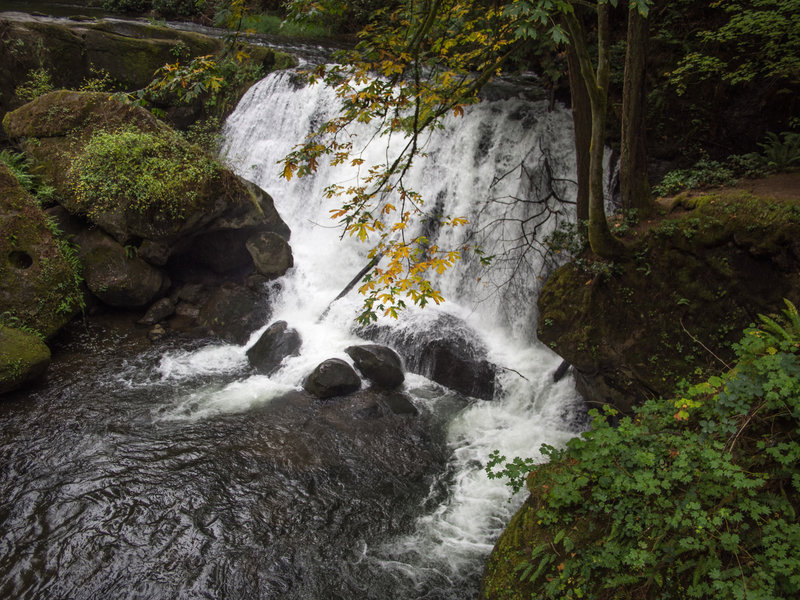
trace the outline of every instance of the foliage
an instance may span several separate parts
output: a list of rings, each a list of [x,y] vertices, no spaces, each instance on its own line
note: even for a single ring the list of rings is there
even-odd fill
[[[216,155],[219,148],[222,142],[221,126],[220,119],[214,116],[212,116],[203,120],[193,123],[185,130],[177,131],[187,142],[199,146],[211,155]]]
[[[32,165],[30,161],[24,154],[5,149],[0,152],[0,161],[5,164],[21,186],[36,198],[41,204],[52,201],[56,189],[51,185],[47,184],[39,177],[31,172]]]
[[[763,149],[763,154],[753,153],[741,155],[731,155],[723,162],[712,160],[705,154],[690,168],[670,171],[653,190],[658,196],[668,196],[686,189],[714,186],[734,185],[740,177],[751,178],[764,177],[774,172],[778,172],[800,164],[800,133],[784,132],[780,134],[768,132],[764,141],[758,144]]]
[[[110,92],[119,86],[119,83],[104,69],[90,65],[90,69],[91,77],[85,78],[79,88],[79,91]]]
[[[366,296],[365,309],[358,320],[365,323],[377,318],[378,312],[393,316],[410,302],[423,306],[429,302],[441,303],[442,295],[431,284],[429,275],[449,269],[461,256],[462,248],[439,248],[430,244],[423,234],[413,232],[414,221],[434,220],[453,228],[467,223],[462,217],[427,213],[420,193],[406,186],[406,176],[416,156],[424,150],[423,131],[440,126],[442,118],[449,114],[462,115],[465,106],[478,101],[477,92],[501,66],[516,42],[513,24],[498,7],[473,12],[470,4],[444,0],[431,7],[402,2],[395,10],[383,9],[377,12],[375,20],[360,33],[361,40],[355,51],[344,53],[337,65],[317,67],[309,76],[310,83],[321,81],[335,89],[343,105],[339,116],[325,123],[304,144],[283,159],[283,176],[289,179],[314,173],[320,160],[327,159],[333,164],[349,164],[359,168],[359,178],[352,186],[330,185],[325,196],[341,198],[341,207],[331,211],[347,235],[371,244],[370,258],[383,256],[386,264],[366,276],[359,291]],[[402,150],[383,164],[366,165],[361,155],[363,148],[355,145],[349,129],[354,123],[376,123],[382,137],[401,140]]]
[[[172,98],[180,104],[202,103],[207,113],[220,114],[233,102],[237,92],[242,86],[250,84],[263,76],[263,67],[249,60],[248,54],[242,50],[237,50],[230,56],[221,56],[207,55],[195,57],[183,65],[181,61],[166,64],[154,73],[154,79],[144,88],[129,96],[135,102],[143,106],[168,102]],[[157,115],[161,109],[151,108]]]
[[[711,7],[722,7],[729,17],[725,24],[712,30],[702,31],[696,34],[701,50],[689,52],[669,77],[680,93],[686,90],[687,81],[694,80],[702,81],[715,76],[734,85],[751,83],[757,80],[793,82],[800,82],[800,57],[796,50],[800,45],[800,0],[750,0],[746,2],[731,0],[723,2],[718,0],[710,3]]]
[[[198,197],[198,185],[219,173],[219,165],[199,148],[188,144],[174,133],[147,133],[132,129],[122,129],[117,131],[98,131],[90,138],[74,161],[70,171],[70,178],[77,201],[90,213],[103,211],[122,205],[151,216],[174,219],[182,218],[187,210]]]
[[[768,132],[765,141],[759,144],[763,151],[767,162],[770,167],[777,170],[782,170],[792,166],[800,165],[800,133],[784,132],[779,135],[772,132]]]
[[[15,89],[15,94],[18,98],[27,102],[33,100],[45,94],[54,90],[54,87],[50,73],[47,69],[41,67],[39,68],[30,70],[25,81]]]
[[[151,11],[163,17],[189,17],[202,14],[208,9],[213,7],[205,0],[104,0],[102,5],[104,9],[112,12],[131,13],[145,13]]]
[[[796,308],[788,302],[783,318],[761,316],[761,328],[749,328],[737,348],[738,364],[733,370],[687,389],[676,400],[652,400],[612,428],[607,419],[616,413],[607,407],[604,415],[592,410],[593,428],[560,450],[545,445],[541,451],[550,458],[550,464],[533,467],[527,482],[535,500],[538,532],[529,556],[518,568],[520,586],[531,585],[539,598],[793,598],[800,587],[800,526],[796,512],[800,506],[800,320]],[[510,469],[490,470],[495,477],[514,469]]]
[[[71,272],[71,280],[65,284],[60,284],[57,288],[62,294],[62,299],[56,310],[59,314],[72,315],[74,309],[79,309],[82,313],[86,307],[84,296],[81,287],[84,280],[82,276],[83,266],[80,260],[77,247],[66,239],[55,218],[48,215],[45,219],[45,224],[53,235],[60,254],[68,266]]]

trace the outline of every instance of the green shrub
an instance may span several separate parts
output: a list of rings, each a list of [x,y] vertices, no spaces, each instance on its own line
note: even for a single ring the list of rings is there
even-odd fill
[[[73,163],[70,175],[76,197],[90,214],[122,205],[155,217],[159,215],[169,218],[182,218],[198,197],[198,185],[219,173],[220,166],[198,147],[190,145],[176,135],[169,133],[146,133],[129,128],[116,131],[98,131],[88,141]]]
[[[772,132],[766,133],[766,140],[759,144],[763,151],[769,166],[777,170],[782,170],[792,166],[800,165],[800,133],[784,132],[779,135]]]
[[[44,68],[32,69],[28,74],[26,80],[15,89],[15,93],[18,98],[27,102],[35,99],[49,92],[54,90],[52,79],[50,73]]]
[[[533,589],[536,598],[568,599],[583,598],[684,598],[715,599],[724,598],[793,599],[800,588],[800,526],[797,513],[800,508],[800,316],[788,301],[784,319],[762,317],[762,327],[749,329],[737,347],[738,363],[732,371],[689,388],[674,400],[652,400],[613,427],[595,410],[592,430],[569,442],[562,451],[544,445],[542,452],[550,457],[549,464],[534,467],[527,481],[537,522],[529,557],[516,567],[521,589]],[[487,470],[491,476],[514,475],[517,485],[527,464],[518,460],[496,470],[506,459],[495,454]]]

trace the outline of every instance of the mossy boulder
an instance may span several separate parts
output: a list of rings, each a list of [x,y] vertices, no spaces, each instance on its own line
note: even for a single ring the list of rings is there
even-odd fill
[[[125,103],[105,93],[60,91],[47,94],[5,116],[3,123],[9,137],[17,141],[39,164],[43,173],[57,189],[59,202],[72,214],[81,216],[105,231],[121,244],[162,248],[157,262],[163,263],[172,251],[187,251],[198,236],[221,231],[273,232],[288,238],[289,229],[275,211],[272,200],[265,192],[238,177],[196,146],[191,145],[145,110]],[[245,245],[247,235],[237,239],[240,254],[247,256]]]
[[[539,338],[575,367],[580,391],[589,402],[610,402],[625,412],[648,397],[670,394],[680,379],[697,380],[708,373],[721,371],[732,358],[731,344],[739,339],[741,332],[761,313],[780,312],[784,298],[800,303],[800,196],[794,200],[778,200],[754,196],[742,191],[721,191],[678,202],[667,217],[629,242],[630,259],[606,265],[586,257],[558,269],[545,284],[539,296]]]
[[[50,350],[39,337],[29,332],[14,328],[0,325],[0,395],[13,391],[35,382],[44,376],[49,365],[51,356]]]
[[[66,241],[56,236],[44,213],[34,200],[20,185],[4,164],[0,164],[0,248],[0,321],[35,331],[49,339],[74,316],[79,312],[82,298],[73,252]]]

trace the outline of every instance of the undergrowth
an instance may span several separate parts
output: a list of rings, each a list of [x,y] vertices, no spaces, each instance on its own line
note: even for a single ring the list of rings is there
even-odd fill
[[[533,589],[536,598],[564,599],[589,598],[676,599],[680,598],[772,600],[796,598],[800,583],[800,524],[796,515],[800,505],[800,316],[789,301],[781,319],[762,316],[760,327],[750,327],[736,348],[738,363],[730,372],[686,389],[673,400],[653,399],[613,427],[607,420],[616,413],[607,407],[604,415],[592,410],[593,429],[568,443],[563,450],[543,445],[542,452],[551,458],[549,464],[536,466],[523,459],[507,460],[495,453],[486,469],[490,477],[509,477],[512,488],[521,486],[526,473],[537,524],[529,556],[516,566],[520,589]]]
[[[198,147],[186,143],[176,135],[164,133],[147,133],[128,128],[115,131],[98,131],[87,142],[71,166],[71,181],[77,200],[91,216],[120,205],[154,217],[158,215],[173,219],[183,218],[199,197],[198,192],[203,182],[219,173],[220,165]]]

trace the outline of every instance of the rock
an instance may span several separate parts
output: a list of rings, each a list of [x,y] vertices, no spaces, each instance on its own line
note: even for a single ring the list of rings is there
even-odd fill
[[[32,384],[44,376],[50,363],[51,354],[49,349],[40,338],[33,334],[25,331],[0,325],[0,395]]]
[[[202,303],[207,297],[207,293],[203,285],[198,283],[194,283],[190,284],[187,284],[181,287],[177,294],[177,298],[186,302],[194,304]]]
[[[221,166],[198,147],[190,144],[144,109],[126,104],[105,93],[62,91],[46,94],[6,115],[2,123],[9,136],[18,141],[37,162],[43,174],[57,189],[59,202],[72,214],[84,217],[102,229],[123,245],[134,244],[142,249],[142,257],[158,265],[177,252],[202,252],[215,240],[204,237],[219,232],[243,232],[238,236],[233,233],[221,233],[223,249],[212,249],[212,259],[219,260],[231,253],[230,239],[237,240],[238,247],[233,262],[236,268],[250,260],[243,245],[249,236],[262,231],[270,231],[288,237],[289,229],[278,215],[268,194]],[[104,152],[125,152],[126,144],[133,143],[152,161],[156,159],[174,171],[174,164],[185,164],[187,168],[160,182],[165,185],[152,188],[142,187],[135,196],[124,185],[100,195],[77,196],[78,183],[84,174],[121,181],[135,177],[140,170],[134,161],[109,162]],[[90,141],[102,130],[105,136],[102,147],[90,152]],[[122,127],[127,133],[109,132]]]
[[[401,392],[394,392],[386,393],[382,400],[393,414],[402,415],[410,415],[415,416],[419,414],[419,412],[411,400],[409,396]]]
[[[304,389],[320,399],[346,395],[360,389],[361,383],[360,379],[353,368],[347,363],[340,359],[332,358],[321,362],[306,379],[304,383]]]
[[[165,319],[175,313],[176,308],[174,302],[169,298],[162,298],[154,303],[147,311],[143,317],[136,323],[143,325],[153,325]]]
[[[244,286],[227,282],[221,287],[213,291],[208,300],[201,308],[198,320],[202,331],[207,335],[213,336],[237,344],[243,344],[248,340],[253,331],[261,327],[268,317],[269,308],[265,298]]]
[[[293,258],[290,246],[283,238],[272,232],[260,232],[250,237],[246,243],[246,247],[258,272],[270,279],[276,278],[283,275],[287,270],[293,266]]]
[[[358,332],[363,337],[391,343],[403,360],[408,371],[422,375],[447,387],[466,395],[490,401],[494,395],[496,366],[485,359],[487,351],[474,331],[462,320],[452,315],[440,314],[434,320],[399,329],[371,325]]]
[[[78,266],[74,252],[64,239],[55,236],[43,212],[34,200],[20,185],[4,164],[0,163],[0,243],[0,313],[6,323],[19,324],[49,339],[80,311],[84,299],[76,270]]]
[[[288,356],[297,356],[302,343],[300,336],[296,330],[288,328],[288,324],[284,321],[277,321],[269,326],[254,345],[246,351],[247,357],[251,365],[256,369],[268,375],[272,373],[278,369],[283,359]]]
[[[148,333],[148,337],[152,343],[153,342],[157,341],[165,336],[166,332],[165,328],[159,324],[156,324]]]
[[[91,292],[104,303],[114,307],[135,309],[144,307],[151,303],[169,287],[169,281],[162,272],[128,251],[110,237],[97,230],[83,232],[75,238],[80,247],[79,254],[84,265],[84,278]]]
[[[463,347],[459,347],[453,340],[443,339],[432,341],[425,346],[423,350],[427,376],[438,383],[467,395],[486,400],[491,400],[494,395],[494,386],[496,371],[495,365],[486,360],[469,358],[463,351]]]
[[[401,359],[392,349],[382,345],[370,344],[371,345],[349,346],[345,351],[354,361],[356,367],[361,374],[376,386],[388,389],[396,388],[403,383],[404,377]]]

